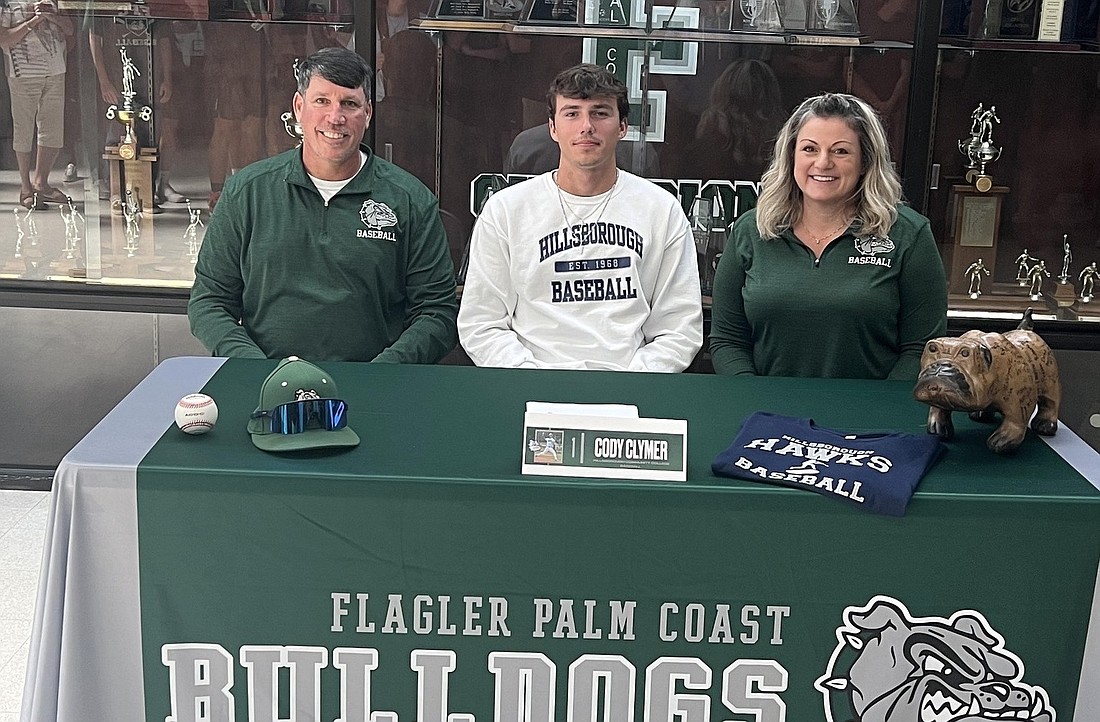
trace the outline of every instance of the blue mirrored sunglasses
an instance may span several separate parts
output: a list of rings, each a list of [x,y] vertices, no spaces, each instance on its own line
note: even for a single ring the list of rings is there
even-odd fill
[[[333,399],[307,399],[277,406],[271,410],[260,410],[253,413],[251,419],[264,421],[261,433],[296,434],[312,429],[319,429],[331,431],[347,427],[347,405],[343,400]]]

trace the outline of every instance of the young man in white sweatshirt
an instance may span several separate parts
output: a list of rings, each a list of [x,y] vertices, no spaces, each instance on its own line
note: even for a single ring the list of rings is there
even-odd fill
[[[702,344],[702,314],[696,255],[688,219],[674,196],[649,181],[616,168],[615,148],[627,131],[628,102],[625,86],[603,67],[583,63],[559,73],[548,92],[549,130],[562,151],[558,168],[493,194],[485,205],[473,231],[469,263],[458,320],[460,344],[478,366],[680,372],[689,365]]]

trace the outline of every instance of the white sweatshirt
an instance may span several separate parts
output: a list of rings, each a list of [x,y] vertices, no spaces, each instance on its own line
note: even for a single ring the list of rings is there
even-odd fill
[[[474,227],[468,268],[458,319],[459,340],[477,366],[680,372],[688,366],[702,345],[702,310],[695,249],[688,221],[674,195],[646,180],[622,170],[609,196],[579,197],[560,191],[548,172],[499,191],[489,198]]]

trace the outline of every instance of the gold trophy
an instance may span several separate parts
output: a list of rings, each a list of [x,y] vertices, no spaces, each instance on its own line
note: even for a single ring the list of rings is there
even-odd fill
[[[136,124],[138,120],[148,123],[153,119],[153,109],[148,105],[141,105],[136,100],[135,79],[141,75],[124,46],[119,48],[122,65],[121,107],[112,103],[108,108],[105,116],[110,120],[118,120],[122,125],[122,132],[117,145],[107,145],[103,158],[109,162],[112,212],[118,215],[124,215],[125,195],[132,191],[143,209],[149,212],[156,212],[153,189],[153,166],[157,159],[157,150],[155,146],[143,147],[136,131]]]
[[[141,74],[128,56],[125,47],[119,47],[123,70],[123,88],[121,92],[123,99],[123,104],[121,108],[113,104],[106,110],[106,117],[111,120],[116,118],[123,124],[124,130],[119,143],[117,153],[125,160],[132,160],[138,156],[140,148],[137,136],[134,129],[136,117],[148,123],[152,117],[152,108],[147,105],[135,109],[134,100],[136,94],[134,87],[134,78]]]

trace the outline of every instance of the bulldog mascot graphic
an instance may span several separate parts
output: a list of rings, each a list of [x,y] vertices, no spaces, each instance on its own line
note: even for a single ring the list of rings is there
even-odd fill
[[[878,595],[863,607],[848,607],[843,615],[845,625],[837,630],[838,643],[830,659],[827,672],[814,686],[823,693],[827,722],[989,722],[1009,720],[1032,722],[1055,722],[1056,717],[1044,689],[1023,683],[1024,666],[1019,658],[1004,647],[1004,640],[979,613],[969,610],[958,611],[948,619],[935,617],[913,618],[901,601]]]

